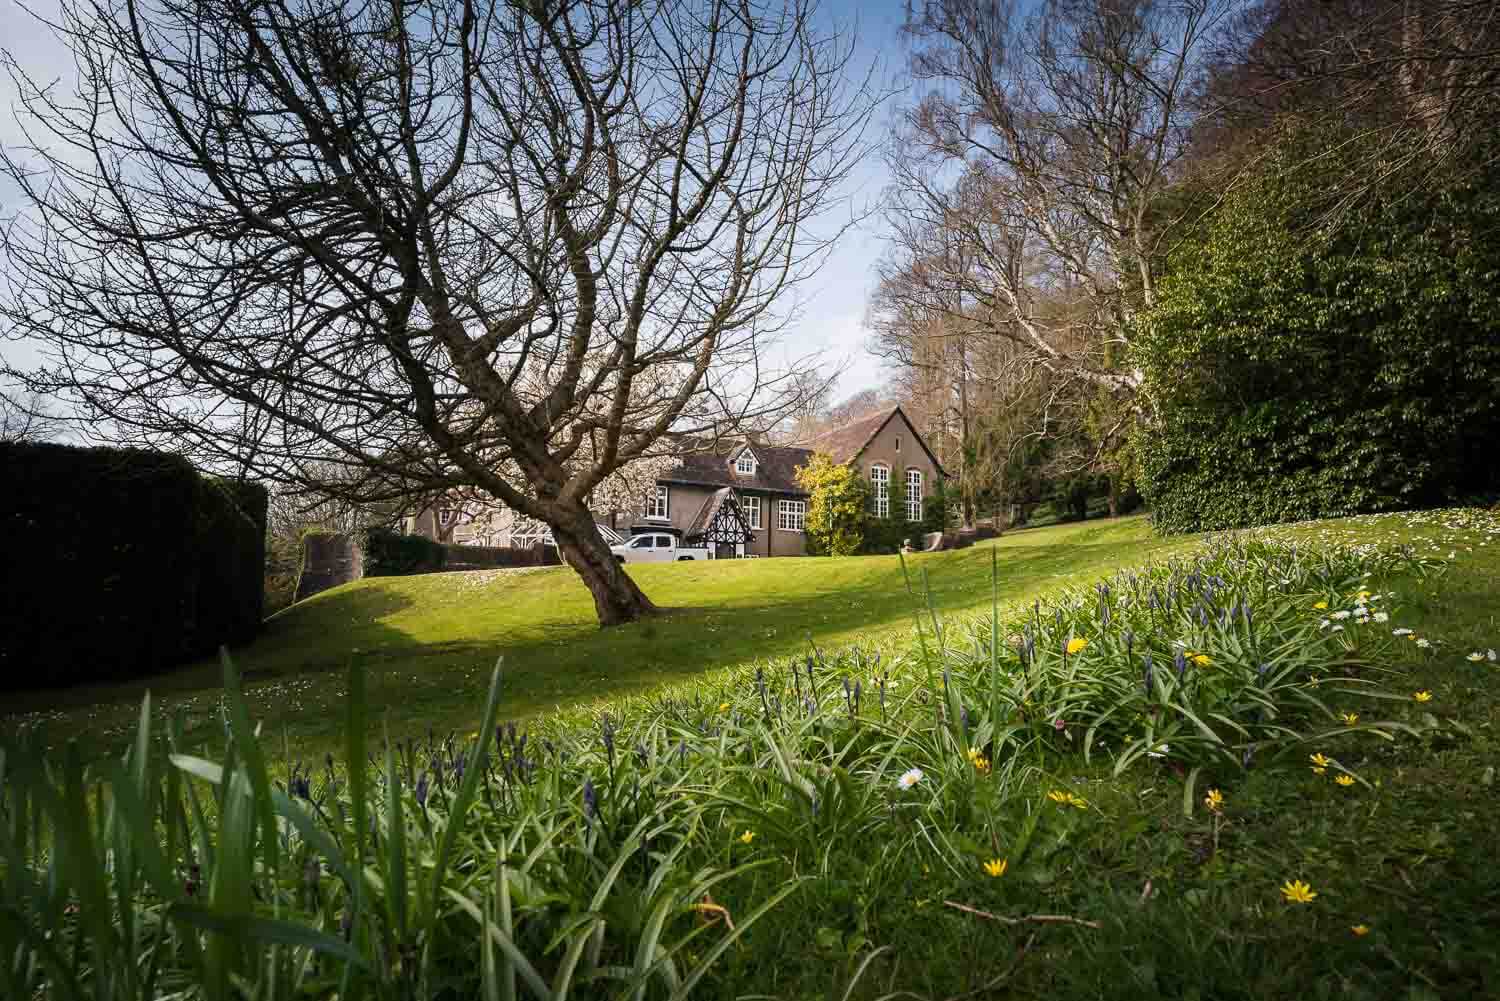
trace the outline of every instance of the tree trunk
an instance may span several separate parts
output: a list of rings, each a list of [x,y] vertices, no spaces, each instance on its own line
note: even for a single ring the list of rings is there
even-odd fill
[[[605,627],[627,623],[658,612],[657,608],[642,592],[608,548],[587,509],[579,504],[571,507],[559,507],[557,520],[547,519],[561,556],[583,581],[593,596],[599,625]]]
[[[1108,477],[1108,517],[1113,518],[1118,517],[1119,512],[1120,494],[1120,486],[1119,479],[1115,476]]]

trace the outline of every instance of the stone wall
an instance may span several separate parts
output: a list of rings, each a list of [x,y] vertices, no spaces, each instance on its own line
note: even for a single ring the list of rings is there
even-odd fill
[[[310,532],[303,537],[301,565],[293,598],[294,603],[327,589],[364,577],[363,555],[354,538],[346,534],[326,532]]]

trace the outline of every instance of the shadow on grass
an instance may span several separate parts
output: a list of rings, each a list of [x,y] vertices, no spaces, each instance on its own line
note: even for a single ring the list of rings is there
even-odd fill
[[[402,633],[382,625],[379,620],[412,606],[411,597],[375,587],[337,589],[308,600],[317,603],[317,617],[287,617],[284,611],[268,621],[254,642],[231,648],[229,652],[241,669],[247,692],[290,673],[278,647],[294,646],[327,630],[331,622],[350,622],[350,648],[396,648],[408,641]],[[18,717],[49,714],[72,708],[105,704],[137,704],[148,690],[165,704],[177,696],[222,691],[222,668],[216,656],[145,677],[117,682],[103,682],[58,689],[40,689],[7,693],[6,714],[0,718],[0,729],[15,723]],[[343,662],[320,665],[316,670],[329,670],[347,664],[347,657]]]
[[[572,574],[536,574],[498,581],[461,573],[368,580],[330,590],[276,614],[256,643],[233,654],[251,683],[246,690],[257,719],[311,744],[337,739],[343,673],[351,663],[369,668],[372,707],[394,734],[465,727],[479,711],[488,674],[499,655],[506,659],[505,715],[518,719],[563,705],[634,694],[738,664],[805,653],[809,639],[832,646],[911,628],[913,612],[926,610],[922,570],[940,617],[989,607],[992,550],[999,556],[1001,602],[1023,601],[1068,579],[1106,574],[1123,560],[1148,560],[1162,543],[1129,535],[1129,526],[1110,522],[1058,533],[1053,544],[984,543],[970,549],[908,557],[913,598],[896,557],[782,561],[772,568],[761,560],[644,568],[634,574],[647,593],[663,600],[663,615],[602,631],[595,625],[586,591]],[[65,699],[17,707],[90,721],[90,740],[120,740],[145,688],[193,712],[212,712],[220,692],[219,666],[208,662],[133,683],[70,690]]]

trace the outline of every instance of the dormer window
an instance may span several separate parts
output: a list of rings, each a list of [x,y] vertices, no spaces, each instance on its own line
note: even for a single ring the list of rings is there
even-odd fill
[[[735,462],[734,467],[736,474],[750,476],[755,474],[756,470],[756,461],[752,452],[748,448],[740,453]]]

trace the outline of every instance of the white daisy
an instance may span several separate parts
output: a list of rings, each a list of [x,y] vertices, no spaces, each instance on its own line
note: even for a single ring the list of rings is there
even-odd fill
[[[1333,613],[1330,617],[1335,620],[1343,620],[1349,618],[1351,614],[1348,610],[1341,610]]]
[[[1402,627],[1393,630],[1393,635],[1398,636],[1405,636],[1413,634],[1413,629]]]
[[[1374,621],[1378,623],[1384,623],[1388,621],[1389,617],[1388,613],[1382,612],[1376,612],[1373,616]]]
[[[1484,654],[1478,651],[1474,651],[1466,657],[1471,662],[1480,662],[1485,659]]]
[[[1424,649],[1430,648],[1431,644],[1429,640],[1425,638],[1420,638],[1415,641],[1417,646]]]
[[[898,785],[902,790],[909,789],[916,784],[923,778],[924,774],[919,768],[912,768],[901,775],[898,781]]]

